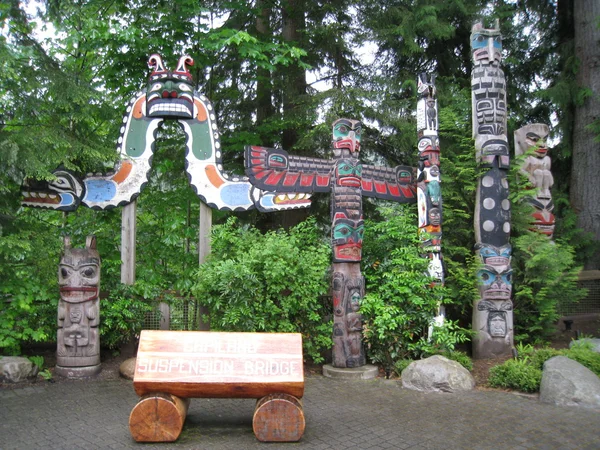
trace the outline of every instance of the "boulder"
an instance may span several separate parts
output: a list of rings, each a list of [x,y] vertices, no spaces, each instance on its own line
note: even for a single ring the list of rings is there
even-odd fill
[[[587,343],[591,344],[591,347],[594,352],[600,353],[600,338],[585,338],[573,341],[570,342],[569,347],[571,348],[575,345],[579,345],[582,343]]]
[[[37,376],[38,371],[38,367],[32,363],[29,359],[22,357],[6,356],[4,357],[0,357],[0,381],[13,382],[20,382]]]
[[[567,406],[577,406],[587,408],[600,409],[600,378],[587,368],[579,363],[564,356],[557,356],[547,360],[544,364],[540,392],[540,401],[553,404]]]
[[[133,380],[136,364],[136,357],[126,359],[124,362],[121,363],[119,370],[120,375],[125,378],[128,379]]]
[[[467,391],[472,390],[475,386],[475,380],[468,370],[458,363],[439,355],[435,355],[426,359],[412,362],[402,373],[402,383],[403,387],[414,390],[429,392],[448,392]]]

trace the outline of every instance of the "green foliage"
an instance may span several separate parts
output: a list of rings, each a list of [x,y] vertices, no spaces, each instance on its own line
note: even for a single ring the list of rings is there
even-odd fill
[[[331,323],[322,319],[330,314],[330,304],[324,297],[328,290],[327,272],[330,259],[330,246],[321,240],[315,220],[310,219],[293,228],[288,232],[280,231],[263,234],[251,227],[240,227],[235,218],[229,218],[226,224],[212,227],[212,253],[208,261],[201,266],[197,273],[198,282],[192,287],[192,294],[209,308],[211,330],[279,332],[302,332],[305,355],[317,363],[322,361],[322,352],[331,346]]]
[[[27,358],[41,371],[44,367],[44,357],[39,355],[35,355],[33,356],[28,356]]]
[[[447,322],[445,326],[434,329],[433,341],[428,341],[427,332],[432,323],[440,301],[449,301],[442,295],[446,292],[439,286],[432,286],[432,280],[426,273],[428,261],[419,255],[419,242],[416,231],[416,219],[414,211],[402,205],[395,206],[381,208],[382,221],[375,223],[367,220],[365,238],[363,244],[363,264],[366,281],[366,294],[361,303],[361,313],[364,319],[364,334],[369,358],[374,362],[385,364],[388,367],[394,367],[396,360],[416,358],[434,353],[440,349],[452,350],[455,344],[464,341],[467,337],[454,322]]]
[[[413,361],[412,359],[400,359],[394,362],[394,370],[397,376],[400,377],[402,373],[402,371],[408,367]]]
[[[489,385],[493,387],[501,387],[520,390],[526,392],[537,392],[540,386],[543,366],[546,361],[555,356],[564,356],[578,362],[600,377],[600,354],[593,351],[590,344],[584,341],[580,343],[576,343],[569,349],[555,349],[547,347],[535,348],[529,344],[517,346],[518,358],[509,360],[503,364],[490,369]]]
[[[542,370],[534,366],[527,361],[522,359],[510,359],[503,364],[491,368],[488,381],[491,386],[511,389],[515,389],[526,392],[535,392],[539,391],[542,375]]]
[[[153,311],[152,303],[162,292],[155,286],[150,285],[138,280],[133,286],[121,285],[110,292],[110,296],[101,302],[101,321],[100,325],[101,345],[110,349],[118,350],[120,346],[139,335],[146,314]]]
[[[463,366],[466,369],[470,371],[473,369],[473,363],[471,358],[466,353],[462,351],[455,350],[453,351],[445,351],[439,354],[449,359],[457,362]]]
[[[600,353],[595,352],[592,348],[591,344],[584,340],[580,341],[575,341],[574,345],[564,353],[565,356],[578,362],[586,367],[600,377]]]

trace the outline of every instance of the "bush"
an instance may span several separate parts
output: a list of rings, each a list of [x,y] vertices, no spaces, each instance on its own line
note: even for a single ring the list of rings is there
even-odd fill
[[[383,364],[389,368],[395,367],[396,360],[417,359],[446,350],[452,350],[457,342],[462,342],[467,338],[462,329],[452,322],[447,323],[442,327],[436,327],[433,340],[429,342],[427,333],[436,313],[440,299],[444,299],[444,289],[440,286],[432,286],[432,279],[426,274],[428,261],[419,254],[419,241],[417,235],[416,219],[414,211],[402,205],[380,208],[384,219],[376,223],[367,220],[365,238],[363,244],[363,264],[366,281],[366,295],[362,301],[360,310],[364,319],[364,335],[369,359],[374,362]]]
[[[578,362],[586,367],[600,377],[600,354],[592,350],[591,344],[587,343],[584,341],[575,341],[575,344],[569,349],[564,351],[565,356]]]
[[[488,381],[491,387],[500,387],[504,388],[515,389],[526,392],[535,392],[539,391],[542,375],[542,370],[532,365],[527,361],[522,359],[511,359],[501,365],[490,368],[490,375]]]
[[[107,299],[101,301],[100,306],[100,344],[104,347],[115,350],[132,339],[138,336],[142,328],[146,314],[153,311],[152,301],[160,295],[161,291],[155,288],[149,288],[143,281],[139,280],[132,286],[122,284],[113,289]]]
[[[456,351],[445,351],[439,354],[449,359],[457,362],[463,366],[466,369],[470,371],[473,369],[473,363],[471,358],[464,352],[455,350]]]
[[[323,361],[322,352],[331,347],[332,323],[324,319],[332,314],[330,303],[325,297],[329,289],[328,269],[330,262],[330,245],[320,239],[315,220],[310,219],[293,228],[288,232],[281,231],[262,234],[254,228],[241,228],[232,216],[225,225],[214,226],[212,230],[212,253],[208,261],[199,268],[197,275],[198,282],[192,287],[193,295],[208,307],[211,330],[235,331],[292,332],[302,332],[305,355],[318,363]]]

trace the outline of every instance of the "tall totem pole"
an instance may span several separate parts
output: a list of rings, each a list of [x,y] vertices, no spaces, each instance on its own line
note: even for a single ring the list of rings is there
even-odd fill
[[[365,291],[364,280],[360,268],[362,243],[364,230],[362,206],[362,195],[404,203],[414,203],[416,199],[413,168],[405,166],[389,167],[362,164],[359,160],[361,122],[348,119],[340,119],[333,123],[333,159],[328,160],[289,155],[285,150],[252,146],[246,148],[245,158],[246,172],[250,182],[259,189],[277,193],[294,192],[331,192],[332,245],[333,251],[333,271],[332,286],[334,317],[333,340],[333,366],[337,368],[352,368],[364,366],[366,361],[362,340],[362,318],[358,311],[360,303]]]
[[[482,173],[478,182],[475,210],[475,249],[482,263],[477,275],[480,297],[475,303],[473,310],[473,357],[478,358],[491,358],[511,353],[513,344],[512,281],[510,234],[510,214],[509,189],[507,175],[510,160],[507,132],[506,84],[504,74],[500,67],[502,56],[502,39],[497,19],[494,28],[486,29],[480,21],[472,27],[471,44],[473,62],[472,83],[473,136],[475,140],[476,158]]]
[[[424,73],[419,75],[418,82],[417,124],[419,160],[417,175],[417,195],[419,235],[421,243],[421,251],[429,261],[428,274],[434,279],[434,283],[444,285],[444,275],[441,249],[442,227],[442,202],[440,180],[440,151],[438,133],[438,116],[435,83],[435,75],[428,76]],[[435,321],[436,325],[442,325],[444,318],[444,307],[440,304]],[[428,332],[431,336],[432,327]]]
[[[551,190],[554,180],[551,171],[551,159],[548,155],[547,140],[549,132],[548,125],[536,123],[525,126],[515,131],[514,135],[516,156],[524,154],[533,148],[533,154],[526,156],[524,163],[520,169],[528,178],[535,191],[527,200],[534,208],[532,224],[533,229],[552,238],[555,226],[555,217],[553,213],[554,205],[552,199]]]

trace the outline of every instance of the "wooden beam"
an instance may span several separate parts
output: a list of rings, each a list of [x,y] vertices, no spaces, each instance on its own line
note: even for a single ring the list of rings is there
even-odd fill
[[[121,246],[121,282],[124,284],[130,285],[134,284],[135,280],[136,248],[136,220],[137,200],[135,200],[122,208]]]

